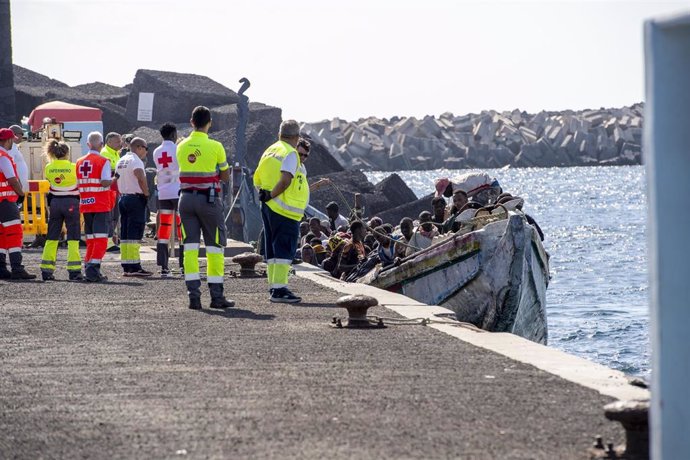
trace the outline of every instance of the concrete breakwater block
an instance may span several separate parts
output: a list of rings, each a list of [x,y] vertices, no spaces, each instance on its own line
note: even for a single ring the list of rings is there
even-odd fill
[[[517,110],[500,112],[492,111],[456,116],[447,112],[438,117],[429,116],[419,119],[412,117],[394,117],[388,120],[372,117],[352,122],[336,119],[305,126],[305,130],[317,130],[320,137],[328,140],[325,147],[337,149],[339,162],[347,168],[364,167],[393,171],[404,169],[432,169],[444,166],[470,167],[535,166],[544,167],[589,164],[599,162],[603,164],[630,162],[630,149],[624,157],[622,146],[626,143],[640,144],[643,109],[642,103],[618,109],[528,113]],[[428,157],[432,161],[420,162],[418,157]],[[537,148],[527,147],[537,143]],[[380,155],[387,150],[388,156]]]

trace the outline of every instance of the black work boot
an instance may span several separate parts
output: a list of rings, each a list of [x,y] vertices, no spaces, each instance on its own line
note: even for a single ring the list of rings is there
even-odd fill
[[[85,278],[87,282],[105,282],[109,279],[101,273],[100,268],[101,264],[94,264],[90,263],[86,264],[85,273]]]
[[[11,277],[11,272],[7,269],[6,254],[2,253],[0,255],[0,279],[10,279]]]
[[[200,299],[201,295],[200,288],[201,284],[201,280],[186,280],[185,283],[187,288],[187,292],[190,299],[189,308],[194,310],[198,310],[202,308]]]
[[[189,309],[196,310],[201,310],[202,308],[201,299],[196,297],[192,298],[190,298],[189,305]]]
[[[24,268],[19,268],[21,269],[13,269],[11,273],[11,279],[14,280],[32,280],[36,278],[36,275],[29,274]]]
[[[52,272],[44,271],[41,272],[43,282],[44,281],[51,281],[55,280],[55,278]]]
[[[235,303],[234,301],[226,299],[223,294],[223,283],[209,283],[209,288],[212,300],[209,308],[219,309],[223,309],[230,308],[234,307]]]
[[[75,272],[70,271],[69,274],[69,281],[84,281],[84,277],[82,273],[74,271]]]

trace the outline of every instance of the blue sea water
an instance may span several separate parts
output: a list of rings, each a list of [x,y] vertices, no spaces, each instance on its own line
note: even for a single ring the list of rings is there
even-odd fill
[[[621,167],[584,167],[568,168],[485,170],[498,179],[504,190],[525,199],[524,210],[535,218],[545,233],[544,246],[550,254],[551,281],[547,291],[547,315],[550,346],[624,372],[628,374],[648,378],[650,373],[649,310],[647,267],[645,174],[643,166]],[[434,191],[434,179],[457,175],[467,171],[435,170],[431,171],[406,171],[398,173],[419,198]],[[391,173],[385,172],[367,172],[369,180],[375,184]]]

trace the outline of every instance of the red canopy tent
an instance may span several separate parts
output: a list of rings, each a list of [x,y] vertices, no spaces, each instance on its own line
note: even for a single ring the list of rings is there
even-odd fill
[[[102,113],[101,109],[72,104],[60,101],[52,101],[38,106],[32,111],[29,117],[29,122],[32,132],[38,131],[42,126],[44,118],[48,117],[54,119],[59,123],[72,122],[100,122],[102,119]]]

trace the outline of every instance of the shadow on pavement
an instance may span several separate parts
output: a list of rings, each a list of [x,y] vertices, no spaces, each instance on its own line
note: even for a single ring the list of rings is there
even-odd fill
[[[230,318],[237,318],[257,320],[271,320],[275,318],[275,315],[269,314],[258,314],[253,312],[249,310],[238,309],[233,307],[225,310],[219,310],[203,309],[197,311],[213,316],[220,316]]]
[[[283,304],[290,307],[296,307],[317,308],[337,308],[336,304],[330,303],[325,303],[327,302],[322,303],[308,302],[298,302],[300,303],[288,304]]]
[[[113,281],[109,280],[108,281],[95,283],[89,282],[83,282],[84,284],[91,285],[100,285],[98,284],[107,285],[130,286],[142,286],[146,283],[138,282]]]

